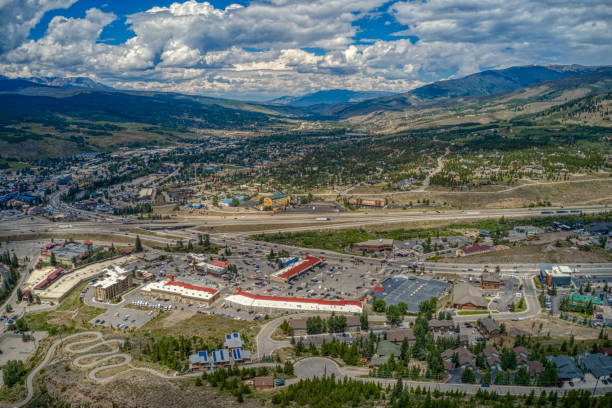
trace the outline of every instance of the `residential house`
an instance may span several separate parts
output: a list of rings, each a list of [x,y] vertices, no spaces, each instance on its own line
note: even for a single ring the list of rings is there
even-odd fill
[[[303,335],[307,334],[307,318],[298,318],[294,319],[289,320],[289,326],[293,329],[293,333],[296,335]]]
[[[382,365],[387,363],[392,355],[396,360],[400,354],[401,350],[400,346],[388,340],[383,340],[377,343],[376,353],[370,362],[369,367],[379,367]]]
[[[478,326],[481,333],[485,338],[489,338],[494,337],[500,334],[500,328],[497,324],[493,319],[486,317],[488,318],[478,319]]]
[[[445,369],[450,369],[454,368],[454,364],[453,360],[455,355],[457,355],[457,363],[459,367],[464,369],[468,367],[475,367],[475,358],[474,354],[470,352],[466,347],[460,347],[455,349],[449,349],[443,352],[441,355]]]
[[[453,320],[445,320],[431,319],[428,324],[429,331],[435,333],[446,333],[455,331],[455,324]]]
[[[566,355],[562,355],[558,356],[548,356],[546,357],[549,362],[556,364],[559,380],[566,381],[577,381],[584,380],[584,374],[575,363],[573,359]]]
[[[395,329],[391,329],[386,332],[388,342],[389,341],[398,344],[404,342],[402,341],[407,340],[409,344],[413,344],[416,339],[412,328],[397,328]]]
[[[495,367],[499,370],[501,370],[501,354],[495,347],[491,346],[486,346],[482,353],[489,367]]]
[[[605,379],[609,379],[612,375],[612,357],[598,353],[594,354],[585,353],[577,357],[581,367],[587,372],[591,373],[594,377],[601,380]]]
[[[252,379],[253,385],[256,390],[266,390],[273,389],[275,384],[274,377],[272,376],[264,376],[260,377],[255,377]]]
[[[354,315],[348,315],[350,316],[346,316],[346,331],[353,332],[359,332],[361,329],[361,321],[360,316]]]

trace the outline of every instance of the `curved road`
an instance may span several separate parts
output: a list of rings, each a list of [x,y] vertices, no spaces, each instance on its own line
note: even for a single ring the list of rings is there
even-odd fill
[[[368,377],[363,377],[370,371],[366,368],[359,368],[352,370],[341,366],[332,359],[324,357],[309,357],[298,361],[294,365],[294,371],[297,377],[304,379],[309,379],[333,375],[337,378],[341,379],[345,377],[353,380],[373,382],[377,383],[384,387],[395,384],[398,379],[388,379]],[[403,380],[404,387],[411,388],[422,387],[443,392],[450,391],[460,391],[473,394],[482,389],[480,385],[472,384],[441,383]],[[554,390],[558,392],[565,389],[528,386],[512,386],[492,385],[486,390],[495,392],[500,395],[504,395],[508,393],[515,395],[522,395],[531,393],[533,391],[537,396],[544,391]],[[599,395],[612,391],[612,385],[607,385],[600,384],[595,391],[593,387],[575,388],[586,390]]]
[[[57,348],[63,343],[71,339],[78,337],[86,337],[85,339],[73,342],[66,345],[65,350],[67,353],[79,355],[73,361],[74,365],[79,368],[95,368],[88,373],[88,378],[96,383],[106,383],[123,374],[128,371],[136,370],[146,372],[167,379],[171,379],[182,378],[201,375],[198,373],[192,373],[179,377],[175,375],[166,375],[149,368],[130,367],[126,370],[108,377],[99,378],[97,375],[100,371],[113,368],[125,366],[130,363],[132,358],[130,354],[124,353],[119,353],[119,344],[123,343],[124,339],[114,339],[104,340],[101,332],[91,331],[78,333],[59,339],[52,344],[41,363],[35,368],[30,373],[26,379],[27,395],[24,400],[12,406],[17,407],[22,407],[29,403],[34,394],[34,390],[33,381],[35,377],[49,362],[52,358]],[[105,352],[86,354],[91,350],[102,345],[107,345],[111,343],[118,343],[115,349]],[[105,362],[117,358],[124,359],[118,363],[103,365],[99,365]],[[83,359],[101,357],[89,363],[80,363]],[[92,343],[91,345],[81,348],[75,349],[75,346]]]

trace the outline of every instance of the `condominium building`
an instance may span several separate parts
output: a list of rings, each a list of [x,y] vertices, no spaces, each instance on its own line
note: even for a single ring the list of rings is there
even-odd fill
[[[107,302],[116,297],[132,286],[132,280],[131,273],[116,265],[109,268],[104,271],[104,277],[93,285],[95,298],[98,302]]]

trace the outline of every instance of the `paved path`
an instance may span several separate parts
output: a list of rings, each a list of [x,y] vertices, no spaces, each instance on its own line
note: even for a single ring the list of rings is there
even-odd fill
[[[15,404],[10,404],[5,406],[22,407],[29,403],[34,394],[34,389],[33,382],[35,377],[51,360],[58,346],[67,341],[80,337],[86,338],[68,343],[65,348],[66,353],[78,355],[73,361],[74,365],[79,368],[90,368],[94,367],[88,374],[88,378],[94,382],[99,384],[108,382],[129,371],[143,371],[167,379],[173,379],[198,376],[202,373],[193,373],[182,376],[162,374],[153,369],[136,367],[129,365],[132,359],[131,355],[119,352],[119,345],[124,343],[124,339],[114,339],[104,340],[102,333],[95,331],[87,331],[78,333],[59,339],[52,344],[41,363],[35,368],[30,373],[26,379],[27,395],[24,400]],[[107,377],[97,377],[100,371],[119,367],[128,366],[126,370]],[[94,353],[87,353],[101,345],[108,345],[116,342],[116,347],[110,351]],[[113,359],[121,359],[123,360],[112,364],[102,364]],[[87,363],[81,362],[91,358],[95,359]],[[76,347],[84,344],[90,344],[84,347]]]

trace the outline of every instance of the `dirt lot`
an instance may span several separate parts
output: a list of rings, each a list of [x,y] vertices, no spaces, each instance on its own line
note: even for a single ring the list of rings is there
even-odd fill
[[[239,332],[245,335],[245,340],[250,340],[254,338],[259,329],[259,324],[255,322],[249,321],[229,319],[221,316],[200,314],[194,311],[173,311],[171,312],[161,312],[159,316],[153,319],[140,329],[136,331],[136,335],[144,333],[150,333],[154,336],[168,335],[199,336],[205,338],[223,339],[225,334],[233,332]]]
[[[557,318],[545,316],[521,321],[506,321],[507,331],[511,328],[515,328],[528,333],[533,336],[549,336],[553,338],[569,338],[571,334],[574,334],[576,340],[580,340],[597,339],[600,331],[600,328],[590,328],[573,324]]]
[[[42,396],[36,401],[31,402],[31,406],[39,406],[44,401],[55,400],[54,405],[59,401],[77,406],[104,407],[138,407],[165,408],[178,407],[182,408],[199,407],[242,407],[249,408],[263,405],[256,395],[245,395],[245,402],[241,404],[237,403],[235,398],[229,394],[221,393],[207,385],[198,387],[194,385],[192,380],[166,380],[153,375],[140,372],[128,372],[116,380],[104,385],[95,385],[83,379],[83,374],[75,370],[66,370],[64,363],[48,367],[47,371],[43,377],[42,383],[46,389],[50,398]]]
[[[499,264],[506,263],[550,263],[554,264],[559,263],[587,263],[610,262],[610,254],[602,249],[594,249],[590,251],[585,251],[564,247],[558,248],[552,245],[546,244],[535,244],[533,245],[523,245],[503,251],[489,253],[457,258],[444,258],[443,262],[462,264],[467,263]]]

